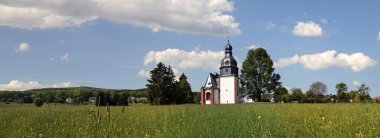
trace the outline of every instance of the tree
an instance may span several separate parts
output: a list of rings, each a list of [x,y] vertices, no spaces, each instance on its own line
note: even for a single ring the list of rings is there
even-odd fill
[[[316,101],[313,102],[324,102],[324,97],[327,92],[327,87],[324,83],[317,81],[318,82],[314,82],[310,87],[307,93],[308,98],[315,98]]]
[[[105,106],[106,104],[105,97],[105,93],[103,92],[98,92],[96,96],[96,104],[95,102],[96,106]]]
[[[118,93],[119,92],[113,92],[111,98],[111,103],[110,101],[109,105],[114,105],[115,106],[119,105],[120,97]]]
[[[300,88],[292,88],[291,91],[291,95],[290,100],[293,101],[303,102],[306,101],[306,96],[305,96]]]
[[[147,87],[149,95],[149,100],[151,104],[170,104],[178,102],[175,95],[178,89],[176,84],[175,77],[174,73],[170,66],[168,67],[167,67],[162,63],[161,62],[156,65],[158,66],[151,71],[150,70],[151,77],[148,81]]]
[[[123,105],[128,106],[129,104],[128,100],[129,98],[129,94],[125,92],[123,92],[120,97],[119,103],[121,104],[119,105]]]
[[[194,93],[192,92],[190,84],[188,83],[186,75],[183,72],[182,74],[179,78],[179,83],[178,81],[179,85],[178,83],[179,90],[184,97],[184,103],[194,103]]]
[[[360,102],[360,97],[358,93],[358,91],[350,90],[352,91],[348,92],[347,97],[351,100],[353,101],[351,102]]]
[[[279,74],[274,73],[273,62],[270,57],[267,53],[265,49],[261,48],[256,48],[258,49],[251,49],[248,53],[246,58],[243,64],[241,72],[240,81],[243,95],[246,95],[253,99],[256,98],[260,102],[262,101],[261,97],[263,93],[270,93],[272,92],[281,86],[280,78]]]
[[[364,84],[360,84],[362,85],[358,88],[358,93],[360,97],[361,101],[366,101],[366,102],[370,99],[371,99],[369,95],[370,88]]]
[[[342,82],[337,84],[336,85],[337,94],[339,101],[347,101],[349,100],[347,94],[348,88],[346,84]]]
[[[283,97],[289,97],[288,94],[288,90],[284,87],[280,87],[276,89],[273,96],[274,96],[275,99],[283,101],[289,101],[289,98],[286,99],[288,100],[283,99]]]
[[[43,99],[41,98],[35,98],[34,101],[34,105],[38,107],[41,107],[43,104]]]

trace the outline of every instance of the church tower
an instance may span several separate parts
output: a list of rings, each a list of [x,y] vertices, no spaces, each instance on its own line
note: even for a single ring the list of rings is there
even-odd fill
[[[220,74],[215,73],[215,74],[210,73],[207,78],[206,82],[201,88],[201,94],[200,92],[201,98],[200,103],[203,104],[235,104],[239,102],[238,97],[238,86],[239,82],[238,77],[238,70],[237,63],[232,54],[232,47],[229,42],[229,39],[228,42],[226,46],[225,47],[225,55],[224,57],[221,61],[220,70]]]
[[[221,60],[220,71],[220,90],[220,103],[223,104],[233,104],[238,103],[238,76],[238,70],[237,63],[232,54],[232,47],[228,39],[228,42],[225,47],[225,57]]]

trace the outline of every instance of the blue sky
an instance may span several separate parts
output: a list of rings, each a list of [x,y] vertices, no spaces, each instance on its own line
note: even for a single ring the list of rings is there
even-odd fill
[[[218,72],[218,68],[229,33],[234,55],[240,66],[250,48],[264,47],[271,56],[276,68],[275,72],[279,73],[282,78],[283,85],[289,88],[297,87],[305,91],[313,82],[320,81],[327,85],[329,93],[335,93],[335,84],[342,82],[348,84],[350,90],[355,90],[359,84],[364,83],[371,88],[371,96],[380,96],[380,90],[379,66],[380,34],[379,1],[324,1],[316,0],[268,1],[246,0],[237,1],[215,0],[190,0],[186,1],[154,0],[145,1],[137,0],[120,1],[116,0],[85,0],[81,1],[59,0],[24,1],[18,0],[0,1],[0,90],[21,90],[46,87],[90,86],[106,88],[127,89],[144,88],[148,78],[148,73],[159,61],[171,66],[177,74],[186,73],[194,91],[198,91],[210,72]]]

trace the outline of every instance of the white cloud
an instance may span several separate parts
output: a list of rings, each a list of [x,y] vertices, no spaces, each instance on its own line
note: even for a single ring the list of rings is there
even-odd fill
[[[334,50],[330,50],[320,53],[311,54],[307,54],[299,56],[300,55],[295,55],[292,57],[287,58],[283,58],[275,62],[275,67],[279,67],[280,68],[294,64],[301,64],[306,68],[312,70],[317,70],[330,67],[336,66],[338,67],[349,68],[353,71],[358,72],[364,70],[364,69],[373,66],[377,65],[377,61],[365,55],[361,52],[358,52],[350,54],[342,53],[338,53]]]
[[[25,52],[30,50],[29,44],[24,42],[22,43],[20,43],[18,49],[17,47],[16,51],[21,52]]]
[[[150,72],[148,71],[146,71],[143,69],[139,71],[138,74],[139,76],[146,77],[150,77]]]
[[[84,23],[92,21],[100,18],[123,24],[128,24],[140,27],[146,27],[155,32],[163,30],[168,31],[202,34],[221,35],[225,35],[227,31],[232,35],[240,34],[239,24],[235,21],[234,17],[227,13],[234,11],[234,3],[227,0],[188,0],[184,1],[162,0],[126,0],[122,1],[118,0],[81,0],[77,1],[73,0],[41,0],[37,2],[28,0],[8,0],[0,2],[0,13],[3,13],[0,17],[0,25],[28,29],[41,29],[54,28],[77,27]]]
[[[96,16],[90,14],[88,15],[75,15],[75,10],[80,10],[80,5],[75,6],[74,4],[76,2],[62,1],[48,1],[48,0],[37,2],[16,0],[14,1],[0,2],[0,12],[3,13],[0,17],[0,25],[29,29],[38,28],[42,29],[51,28],[60,28],[72,26],[78,26],[83,23],[92,20],[96,19]],[[83,9],[79,12],[86,11],[84,10],[88,7],[84,5]],[[69,8],[69,6],[74,6],[74,8]],[[76,3],[80,4],[80,2]]]
[[[352,85],[357,86],[355,87],[360,87],[360,86],[362,83],[358,81],[354,80],[352,83]]]
[[[64,62],[69,62],[69,57],[68,59],[69,55],[68,53],[65,53],[65,55],[61,57],[60,58],[61,61]]]
[[[178,81],[181,74],[182,74],[180,70],[174,67],[172,67],[173,72],[176,78],[174,78]]]
[[[219,67],[220,61],[224,56],[224,52],[222,51],[200,51],[198,50],[186,51],[178,49],[172,49],[171,48],[161,51],[151,51],[146,54],[144,62],[144,65],[147,65],[151,63],[155,63],[156,64],[160,62],[170,65],[175,68],[183,69],[192,68],[203,68],[216,69]]]
[[[328,20],[324,18],[320,20],[322,21],[321,22],[325,24],[328,24]]]
[[[244,48],[248,50],[260,48],[264,48],[264,46],[252,44],[253,45],[250,45]]]
[[[276,25],[275,24],[271,22],[267,22],[265,26],[266,29],[273,29]]]
[[[321,36],[323,35],[323,31],[321,27],[317,24],[311,21],[307,21],[309,22],[297,22],[297,24],[293,29],[293,34],[298,36],[311,37]]]
[[[65,82],[53,84],[42,84],[37,81],[33,81],[25,82],[17,80],[11,80],[10,82],[6,83],[0,83],[0,90],[13,90],[20,91],[32,89],[47,88],[60,88],[71,87],[74,85],[70,82]]]
[[[377,40],[380,41],[380,32],[379,30]]]

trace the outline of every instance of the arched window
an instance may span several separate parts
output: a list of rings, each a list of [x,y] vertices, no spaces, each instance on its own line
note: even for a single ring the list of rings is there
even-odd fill
[[[210,92],[207,92],[206,95],[206,100],[210,100],[211,99],[211,95]]]

